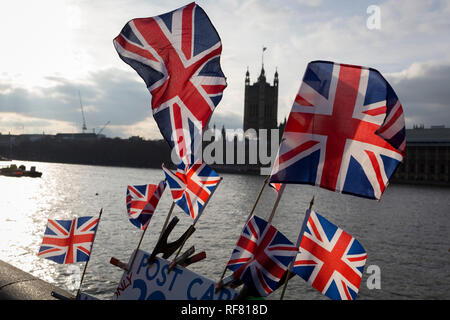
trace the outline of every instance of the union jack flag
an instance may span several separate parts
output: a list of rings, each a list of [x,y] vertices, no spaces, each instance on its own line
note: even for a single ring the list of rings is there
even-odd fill
[[[49,219],[47,225],[39,252],[38,256],[48,259],[60,264],[68,264],[86,261],[88,262],[99,219],[91,216],[86,216],[84,217],[79,217],[72,220],[53,220]]]
[[[271,182],[313,184],[330,190],[373,199],[380,199],[393,173],[405,155],[405,127],[402,107],[396,95],[391,87],[378,71],[370,68],[319,61],[315,61],[308,64],[300,89],[293,104],[271,175]]]
[[[252,292],[256,292],[261,296],[266,296],[273,292],[288,266],[298,252],[298,248],[288,240],[285,236],[269,223],[261,218],[253,216],[246,224],[238,241],[230,259],[227,264],[227,268],[234,271],[234,279],[241,279]]]
[[[277,193],[279,192],[282,186],[282,184],[280,183],[269,183],[269,186],[273,188]]]
[[[367,257],[365,250],[357,240],[344,231],[333,224],[317,213],[311,210],[307,225],[300,244],[299,251],[294,263],[293,271],[323,294],[334,300],[354,300],[359,290],[362,275]]]
[[[220,65],[220,56],[222,47],[219,35],[203,9],[193,2],[174,11],[150,18],[139,18],[129,21],[114,40],[114,45],[121,59],[132,67],[143,79],[152,97],[152,107],[153,115],[164,138],[176,152],[180,159],[193,164],[193,157],[201,148],[201,135],[209,120],[212,113],[222,98],[222,93],[227,85],[226,80]]]
[[[142,230],[146,229],[155,210],[159,202],[161,196],[165,189],[166,184],[165,181],[161,181],[158,185],[151,184],[141,185],[127,186],[126,200],[127,212],[131,223]]]
[[[174,202],[176,202],[178,206],[194,220],[199,218],[199,215],[209,199],[212,195],[221,179],[221,177],[211,168],[207,164],[198,162],[191,165],[187,165],[182,162],[178,165],[176,173],[173,173],[163,165],[162,166],[169,186],[171,191]]]

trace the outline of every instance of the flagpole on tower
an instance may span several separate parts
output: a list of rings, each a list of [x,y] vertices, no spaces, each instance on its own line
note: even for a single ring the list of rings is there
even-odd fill
[[[304,220],[303,221],[298,238],[296,245],[298,249],[299,248],[306,228],[307,222],[309,219],[310,214],[314,203],[314,199],[315,197],[313,196],[310,202],[309,209],[306,211]],[[292,273],[292,269],[295,262],[295,257],[291,262],[288,269],[286,273],[286,277],[281,295],[280,296],[280,300],[283,300],[284,295],[288,284],[288,282]]]
[[[264,51],[268,48],[263,46],[262,49],[262,68],[264,68]]]
[[[81,291],[82,282],[83,282],[87,267],[90,260],[90,258],[92,254],[95,238],[96,237],[100,221],[102,214],[103,208],[101,208],[99,214],[98,220],[95,233],[93,238],[90,252],[89,257],[89,258],[86,262],[84,268],[81,278],[78,291],[77,290],[76,298],[74,299],[78,299],[78,297]]]

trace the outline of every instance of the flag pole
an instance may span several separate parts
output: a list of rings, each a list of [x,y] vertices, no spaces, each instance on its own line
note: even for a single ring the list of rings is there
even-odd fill
[[[264,189],[268,182],[270,177],[270,175],[268,175],[265,179],[263,184],[261,187],[257,197],[253,206],[247,218],[246,222],[248,222],[253,214],[260,199]],[[223,279],[225,275],[227,270],[226,265],[221,276],[218,283],[220,283]],[[244,226],[245,228],[245,223]]]
[[[275,202],[271,213],[268,220],[268,223],[271,224],[271,222],[275,214],[275,212],[281,199],[283,193],[286,186],[287,185],[283,183],[278,193],[277,198]]]
[[[159,238],[161,238],[161,237],[165,230],[172,214],[173,210],[175,206],[175,202],[173,201],[170,208],[167,216],[161,231],[160,234]]]
[[[296,244],[297,248],[299,248],[306,228],[307,222],[309,219],[312,207],[314,203],[314,199],[315,197],[313,196],[310,202],[309,209],[306,211],[304,220],[303,221],[300,231],[298,239]],[[292,273],[292,269],[295,261],[295,257],[291,262],[288,269],[282,292],[280,296],[280,300],[283,300],[284,295],[287,287],[290,276]]]
[[[137,253],[140,247],[147,229],[148,229],[148,223],[147,225],[143,231],[142,233],[136,249],[134,253],[133,258],[130,264],[130,266],[127,266],[127,274],[129,274],[129,273],[132,269],[135,259],[137,255]]]
[[[137,255],[137,251],[138,251],[142,242],[147,229],[150,222],[149,222],[143,231],[137,247],[134,253],[133,259],[132,260],[130,266],[126,267],[128,268],[127,275],[130,272],[133,266],[135,259]],[[168,214],[162,230],[160,236],[160,238],[165,229],[167,225],[169,219],[172,213],[174,205],[174,202],[173,202]]]
[[[93,239],[89,256],[89,258],[86,262],[84,268],[81,278],[79,288],[77,292],[75,300],[76,299],[77,299],[81,291],[82,282],[83,282],[87,267],[90,260],[91,254],[92,256],[93,247],[95,239],[98,229],[100,221],[102,214],[103,208],[101,208],[99,214],[98,220],[95,233]]]
[[[203,212],[208,204],[214,193],[217,189],[219,185],[223,178],[221,176],[216,186],[211,193],[205,203],[201,210],[195,219],[191,227],[193,228],[197,222]],[[176,259],[179,255],[184,245],[188,238],[189,237],[186,237],[180,247],[173,261],[177,260]]]
[[[261,188],[253,206],[248,216],[246,221],[250,220],[250,219],[253,214],[260,199],[264,189],[267,184],[270,177],[270,175],[268,175],[265,179],[263,184]]]

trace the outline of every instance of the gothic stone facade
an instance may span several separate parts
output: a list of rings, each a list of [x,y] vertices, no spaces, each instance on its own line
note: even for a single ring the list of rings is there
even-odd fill
[[[266,82],[264,67],[262,67],[260,76],[258,77],[258,81],[251,85],[249,71],[247,70],[245,81],[244,119],[243,126],[244,131],[250,129],[254,129],[257,131],[260,129],[274,129],[278,128],[277,114],[278,112],[278,73],[275,71],[273,86]]]

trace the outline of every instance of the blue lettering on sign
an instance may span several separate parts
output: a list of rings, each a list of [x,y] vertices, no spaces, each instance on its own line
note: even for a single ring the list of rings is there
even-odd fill
[[[133,288],[136,288],[140,290],[140,295],[138,299],[139,300],[145,300],[147,292],[147,287],[145,282],[144,281],[140,279],[135,279],[133,283]]]
[[[149,255],[147,254],[143,254],[141,261],[139,264],[139,267],[136,273],[137,276],[139,274],[142,267],[146,267],[148,265],[148,261]]]
[[[147,300],[166,300],[166,298],[163,292],[156,290],[158,291],[155,291],[148,296]]]
[[[195,278],[197,279],[192,280],[187,289],[187,298],[190,300],[197,300],[197,298],[192,296],[191,294],[192,286],[193,288],[194,284],[199,283],[201,285],[203,282],[203,280],[199,278]]]
[[[200,289],[204,290],[201,287],[204,282],[201,278],[196,278],[191,281],[187,288],[187,298],[190,300],[199,300],[199,297],[193,295],[193,293],[197,290],[199,285],[200,285]],[[200,298],[200,300],[213,300],[215,296],[215,290],[214,283],[210,284],[203,293],[203,294]],[[223,288],[219,293],[217,297],[218,300],[231,300],[237,293],[232,294],[227,288]]]
[[[161,277],[162,277],[160,281],[160,279],[156,279],[156,283],[160,286],[162,286],[164,285],[166,281],[166,277],[169,266],[167,265],[166,265],[162,267],[161,273]]]
[[[202,300],[213,300],[214,296],[214,283],[212,283],[207,289],[201,299]]]
[[[176,288],[176,283],[177,279],[182,279],[182,277],[178,278],[178,276],[183,274],[183,269],[175,268],[168,272],[169,265],[162,262],[157,258],[149,269],[148,264],[149,254],[144,254],[137,268],[136,277],[143,271],[145,276],[146,281],[142,279],[135,279],[133,282],[133,288],[140,290],[138,300],[164,300],[168,297],[164,295]],[[219,300],[229,300],[234,298],[238,294],[225,288],[223,288],[216,296],[215,292],[214,283],[208,284],[209,282],[205,283],[204,279],[198,277],[191,280],[191,282],[187,285],[186,296],[187,300],[212,300],[215,298]],[[150,288],[155,286],[162,288],[162,291]],[[148,289],[153,291],[148,295]],[[147,289],[147,285],[151,286]],[[165,289],[161,287],[167,287]],[[152,284],[149,283],[151,280]]]
[[[178,275],[183,273],[184,272],[180,269],[175,268],[170,272],[174,274],[172,281],[169,287],[169,291],[173,290],[172,289],[176,279]]]

